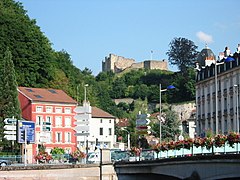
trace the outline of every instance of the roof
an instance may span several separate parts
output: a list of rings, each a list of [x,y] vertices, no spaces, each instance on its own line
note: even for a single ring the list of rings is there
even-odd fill
[[[210,60],[208,59],[215,60],[215,56],[211,49],[206,46],[199,54],[197,59],[197,63],[198,61],[199,65],[203,66],[207,65],[205,63],[205,60]]]
[[[122,118],[124,119],[119,119],[117,123],[116,122],[116,126],[121,127],[125,127],[129,126],[129,120],[126,118]]]
[[[77,101],[76,101],[65,93],[64,91],[56,89],[52,89],[36,88],[22,87],[18,87],[18,91],[28,98],[29,100],[37,102],[45,102],[62,103],[73,104],[77,104]]]
[[[104,111],[103,110],[96,107],[92,107],[92,117],[95,118],[114,118],[114,119],[116,118],[112,115]]]

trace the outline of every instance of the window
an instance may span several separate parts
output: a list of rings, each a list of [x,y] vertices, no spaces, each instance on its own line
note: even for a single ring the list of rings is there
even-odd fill
[[[47,90],[53,94],[57,94],[57,92],[55,90],[51,89]]]
[[[24,88],[29,92],[35,92],[33,90],[29,88]]]
[[[36,108],[36,112],[43,112],[43,107],[41,106],[37,106]]]
[[[62,108],[61,107],[57,107],[55,110],[56,113],[62,113]]]
[[[71,117],[65,117],[65,126],[67,127],[71,127]]]
[[[57,116],[55,119],[56,122],[55,123],[56,126],[62,126],[62,117],[61,116]]]
[[[44,98],[40,95],[33,95],[37,98]]]
[[[48,113],[52,113],[53,108],[51,106],[47,106],[46,109],[47,114]]]
[[[56,142],[61,142],[62,140],[61,133],[60,132],[56,132]]]
[[[109,130],[109,135],[112,135],[112,128],[107,129]]]
[[[46,122],[52,123],[52,117],[50,116],[46,116]]]
[[[102,119],[100,119],[100,123],[102,123]]]
[[[109,120],[109,123],[111,123],[111,120]]]
[[[36,125],[38,125],[38,126],[42,124],[42,116],[36,116]]]
[[[100,135],[103,135],[103,128],[100,128]]]
[[[71,133],[70,132],[66,132],[65,135],[65,142],[70,143],[71,143]]]
[[[65,108],[64,110],[66,114],[70,114],[71,112],[71,108]]]
[[[40,138],[41,132],[37,132],[36,135],[36,142],[40,142]]]

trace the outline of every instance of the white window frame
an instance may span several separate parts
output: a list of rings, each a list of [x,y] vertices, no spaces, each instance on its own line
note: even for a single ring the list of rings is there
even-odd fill
[[[64,109],[64,113],[67,114],[71,114],[72,112],[71,113],[71,108],[69,107],[65,107]]]
[[[36,112],[43,112],[43,106],[36,106]]]
[[[72,117],[69,116],[65,117],[65,127],[71,127],[71,118]]]
[[[53,111],[53,107],[51,106],[46,106],[46,113],[52,113]]]
[[[54,135],[56,135],[55,139],[56,143],[61,143],[62,141],[62,132],[56,132],[56,134]]]
[[[56,116],[55,119],[55,126],[57,127],[61,127],[62,125],[62,116]]]
[[[62,107],[56,107],[55,109],[55,113],[62,113]]]
[[[48,122],[52,124],[52,116],[46,116],[46,122]]]
[[[71,143],[71,132],[65,132],[65,143]]]
[[[38,115],[36,117],[36,124],[37,126],[41,126],[43,121],[43,116],[39,115]]]

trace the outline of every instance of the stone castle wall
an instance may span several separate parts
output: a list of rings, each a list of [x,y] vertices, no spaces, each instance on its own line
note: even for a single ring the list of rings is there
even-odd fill
[[[167,61],[163,60],[164,61],[148,60],[142,62],[136,63],[134,59],[129,58],[125,58],[121,56],[113,55],[115,54],[110,54],[109,57],[105,57],[105,63],[103,60],[102,65],[102,71],[108,71],[112,70],[113,72],[118,73],[123,71],[127,69],[138,69],[142,68],[149,69],[155,69],[168,70],[168,66]]]

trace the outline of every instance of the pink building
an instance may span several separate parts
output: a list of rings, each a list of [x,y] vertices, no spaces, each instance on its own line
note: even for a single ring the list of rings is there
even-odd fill
[[[77,106],[77,102],[61,90],[36,88],[20,87],[18,88],[20,105],[22,113],[22,117],[26,120],[35,122],[35,144],[29,144],[27,147],[27,153],[29,161],[31,161],[31,157],[35,156],[38,151],[38,145],[43,144],[48,152],[55,147],[59,147],[65,149],[66,153],[73,152],[76,148],[77,144],[74,127],[74,118],[75,112],[72,110]]]

